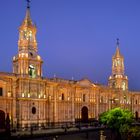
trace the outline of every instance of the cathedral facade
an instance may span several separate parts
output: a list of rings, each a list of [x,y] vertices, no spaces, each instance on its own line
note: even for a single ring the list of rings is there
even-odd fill
[[[133,112],[137,117],[140,112],[140,92],[133,92],[128,90],[128,79],[124,72],[124,58],[119,49],[119,40],[117,40],[116,46],[116,51],[112,58],[112,73],[108,81],[108,86],[93,83],[88,79],[83,79],[79,81],[71,80],[67,80],[55,77],[50,79],[42,76],[42,67],[43,61],[41,57],[38,53],[38,49],[37,45],[36,34],[37,28],[33,23],[30,16],[30,8],[31,7],[27,6],[26,15],[19,29],[18,52],[13,58],[13,73],[0,72],[0,129],[5,127],[5,120],[8,114],[10,118],[11,127],[15,128],[20,127],[25,128],[34,125],[41,127],[42,126],[47,126],[51,124],[67,122],[75,123],[75,121],[80,120],[84,122],[93,119],[98,119],[99,115],[103,112],[115,107],[127,108]]]

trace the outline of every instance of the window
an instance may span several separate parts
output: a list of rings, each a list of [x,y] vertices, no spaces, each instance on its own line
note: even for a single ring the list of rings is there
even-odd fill
[[[3,88],[0,87],[0,96],[3,96]]]
[[[100,101],[100,103],[103,103],[103,96],[101,96]]]
[[[33,56],[33,54],[34,53],[30,52],[30,56]]]
[[[84,93],[83,96],[83,102],[85,102],[86,98],[85,100],[86,97]]]
[[[32,114],[36,114],[36,108],[34,107],[32,107]]]
[[[62,92],[62,100],[64,100],[64,94]]]
[[[35,68],[33,65],[29,65],[29,73],[30,77],[35,78],[36,77]]]
[[[126,84],[123,80],[122,85],[122,89],[125,90],[126,88]]]

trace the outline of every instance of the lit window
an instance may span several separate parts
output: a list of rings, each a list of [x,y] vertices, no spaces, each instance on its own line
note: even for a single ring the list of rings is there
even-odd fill
[[[28,97],[30,97],[30,93],[28,93]]]
[[[61,100],[61,96],[59,96],[59,100]]]
[[[51,95],[49,95],[49,100],[51,100]]]
[[[11,92],[8,92],[8,97],[11,97]]]
[[[126,90],[126,83],[124,82],[122,82],[122,89],[125,90]]]
[[[38,54],[37,59],[40,60],[40,56]]]
[[[22,95],[23,98],[25,96],[23,92]]]
[[[38,99],[39,98],[41,97],[39,93]]]
[[[44,98],[46,98],[46,95],[44,95]]]
[[[28,54],[26,52],[25,56],[28,57]]]

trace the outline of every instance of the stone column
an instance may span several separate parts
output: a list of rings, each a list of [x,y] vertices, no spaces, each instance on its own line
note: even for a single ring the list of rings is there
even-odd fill
[[[14,80],[12,84],[11,82],[13,88],[13,92],[12,90],[13,96],[13,105],[12,107],[13,111],[12,109],[13,114],[12,112],[13,120],[13,128],[16,128],[17,127],[17,123],[16,112],[17,111],[16,108],[16,82]]]
[[[57,87],[56,84],[53,88],[53,96],[54,100],[53,111],[53,120],[54,124],[56,122],[58,122],[57,109]]]
[[[97,106],[96,111],[96,115],[97,119],[98,119],[100,111],[100,90],[97,91],[97,95],[96,98],[97,96],[96,102],[97,100],[97,103],[96,108]]]
[[[75,113],[74,109],[75,109],[74,103],[75,99],[75,94],[76,90],[74,89],[77,87],[73,87],[71,92],[72,102],[72,115],[71,113],[72,117],[72,121],[74,124],[75,120]]]

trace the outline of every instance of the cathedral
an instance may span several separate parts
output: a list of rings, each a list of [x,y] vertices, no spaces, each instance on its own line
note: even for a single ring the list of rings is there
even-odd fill
[[[94,119],[98,119],[99,115],[103,112],[115,107],[119,107],[131,110],[134,114],[134,116],[138,118],[140,113],[140,92],[129,91],[128,86],[128,78],[125,74],[124,58],[120,51],[119,46],[119,41],[117,38],[116,47],[116,51],[112,58],[112,73],[109,77],[107,86],[94,83],[88,79],[81,79],[80,81],[72,80],[67,80],[55,77],[51,78],[43,77],[42,67],[43,61],[41,57],[38,53],[38,49],[36,37],[37,29],[35,25],[32,21],[30,14],[30,7],[31,6],[27,5],[25,18],[19,28],[18,53],[12,58],[13,64],[13,72],[9,73],[5,72],[0,72],[0,129],[5,128],[5,119],[9,115],[11,128],[24,128],[34,126],[42,127],[46,127],[51,125],[58,124],[66,122],[70,123],[74,123],[79,120],[83,122],[87,122]]]

